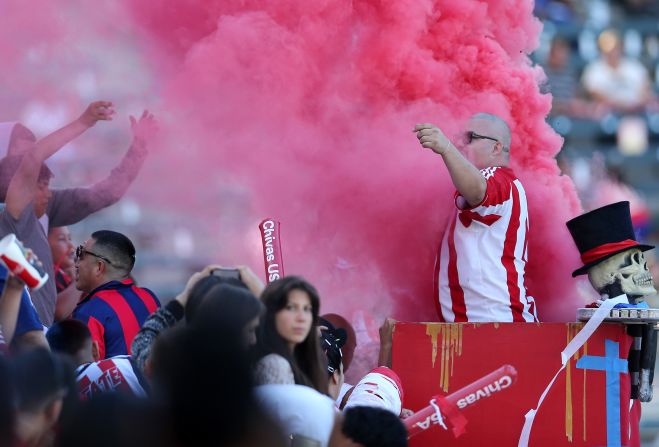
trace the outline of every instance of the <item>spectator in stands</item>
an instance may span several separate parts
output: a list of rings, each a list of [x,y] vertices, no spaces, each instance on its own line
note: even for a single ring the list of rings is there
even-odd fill
[[[553,99],[551,115],[563,115],[586,118],[601,117],[599,110],[594,109],[593,104],[582,99],[577,74],[570,61],[572,51],[569,41],[560,36],[556,36],[552,41],[548,57],[544,67],[545,73],[547,77],[547,82],[544,88],[544,93],[551,93]]]
[[[76,289],[74,281],[75,271],[74,256],[75,250],[68,227],[63,226],[61,227],[50,227],[48,233],[48,240],[54,264],[54,278],[56,287],[57,297],[55,312],[55,322],[69,317],[77,305],[80,298],[80,292]]]
[[[220,324],[215,319],[222,319],[237,327],[242,334],[246,344],[253,344],[259,316],[262,312],[262,305],[256,298],[263,289],[263,284],[253,272],[246,266],[237,267],[240,279],[226,278],[213,273],[222,267],[218,265],[210,265],[191,276],[182,292],[174,299],[148,317],[133,341],[132,348],[133,357],[141,370],[149,374],[148,361],[154,341],[165,330],[174,326],[185,316],[187,324],[193,324],[197,317],[199,309],[208,301],[221,300],[221,303],[211,304],[209,309],[201,311],[202,324]]]
[[[15,432],[19,445],[32,446],[51,445],[54,434],[54,428],[60,417],[70,381],[68,366],[57,357],[51,354],[45,349],[33,349],[14,358],[11,367],[12,378],[15,388],[16,415]]]
[[[129,277],[135,262],[135,248],[130,240],[123,234],[107,230],[102,230],[93,233],[85,243],[77,248],[75,253],[76,287],[85,294],[73,313],[73,317],[84,322],[89,327],[93,340],[98,343],[99,358],[103,359],[114,356],[130,354],[131,343],[140,328],[150,314],[160,307],[160,303],[156,296],[148,289],[135,286]]]
[[[345,410],[342,414],[338,414],[336,420],[329,443],[329,447],[345,447],[358,445],[365,447],[407,447],[407,431],[401,420],[389,411],[380,408],[356,406]]]
[[[318,323],[320,301],[316,289],[309,283],[300,277],[288,276],[270,283],[263,292],[261,298],[266,308],[266,312],[261,321],[256,352],[255,376],[257,384],[297,384],[309,386],[322,393],[327,394],[326,362],[321,356],[320,345],[316,330],[312,330]]]
[[[113,392],[118,392],[137,397],[146,397],[149,386],[130,356],[124,355],[116,356],[102,360],[99,357],[98,346],[97,342],[92,340],[91,334],[87,326],[78,320],[69,319],[54,323],[48,331],[46,336],[51,349],[54,352],[69,356],[76,367],[76,379],[80,399],[85,400],[102,393]]]
[[[601,57],[587,65],[582,76],[582,82],[585,89],[595,101],[615,113],[627,113],[642,112],[652,99],[652,95],[648,71],[640,61],[623,56],[622,42],[619,34],[613,30],[605,30],[599,35],[598,43],[601,53]]]

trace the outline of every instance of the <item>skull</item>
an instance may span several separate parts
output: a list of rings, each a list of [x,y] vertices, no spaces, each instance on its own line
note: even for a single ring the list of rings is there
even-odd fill
[[[641,249],[629,249],[613,256],[589,269],[588,276],[592,286],[601,294],[605,292],[608,286],[618,283],[623,292],[630,297],[637,296],[644,296],[657,293],[654,287],[652,277]]]

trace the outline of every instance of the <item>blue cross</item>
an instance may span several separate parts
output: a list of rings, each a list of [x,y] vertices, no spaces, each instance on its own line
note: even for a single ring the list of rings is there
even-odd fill
[[[606,371],[606,402],[607,436],[607,447],[616,447],[621,445],[620,418],[620,378],[619,373],[628,373],[628,364],[627,360],[619,358],[619,343],[606,339],[605,342],[605,357],[591,356],[584,356],[577,361],[576,367],[581,369],[592,370]]]

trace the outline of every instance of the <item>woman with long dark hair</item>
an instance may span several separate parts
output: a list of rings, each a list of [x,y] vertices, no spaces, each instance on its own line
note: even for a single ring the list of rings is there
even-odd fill
[[[259,329],[256,351],[255,379],[257,384],[297,384],[309,386],[326,395],[328,384],[316,328],[318,321],[320,302],[318,293],[312,285],[300,277],[288,276],[268,284],[260,297],[267,310],[262,317]]]

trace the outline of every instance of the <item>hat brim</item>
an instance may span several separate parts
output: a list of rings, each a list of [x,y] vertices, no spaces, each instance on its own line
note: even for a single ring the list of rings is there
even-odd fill
[[[613,256],[628,250],[631,249],[639,249],[642,251],[647,251],[655,248],[655,246],[643,244],[639,244],[634,246],[624,248],[608,254],[601,258],[585,265],[576,270],[572,273],[572,277],[583,275],[588,273],[588,270]]]

